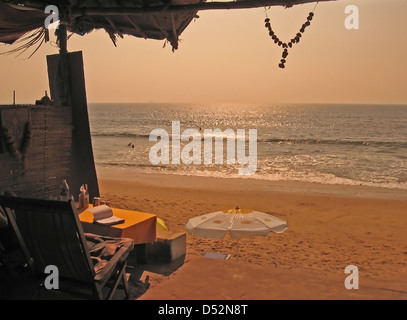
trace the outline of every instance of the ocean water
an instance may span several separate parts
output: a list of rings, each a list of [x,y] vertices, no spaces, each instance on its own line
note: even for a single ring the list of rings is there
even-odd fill
[[[360,185],[407,189],[407,105],[361,105],[305,104],[279,105],[234,105],[150,104],[146,103],[122,104],[89,104],[89,119],[96,166],[185,175],[208,176],[254,179],[299,181],[331,184]],[[257,154],[256,173],[244,176],[239,175],[239,168],[246,167],[242,163],[228,164],[226,160],[227,152],[227,140],[224,141],[224,161],[219,164],[203,164],[204,129],[234,130],[244,129],[246,133],[244,147],[248,157],[250,144],[248,137],[248,129],[257,129]],[[187,129],[194,129],[191,139],[199,134],[201,143],[201,164],[172,164],[171,145],[169,145],[170,163],[154,165],[150,160],[149,155],[151,149],[159,141],[150,141],[151,132],[155,129],[162,129],[167,131],[170,139],[180,139],[179,133],[172,132],[173,121],[180,121],[180,133]],[[181,151],[190,141],[182,141],[180,145]]]

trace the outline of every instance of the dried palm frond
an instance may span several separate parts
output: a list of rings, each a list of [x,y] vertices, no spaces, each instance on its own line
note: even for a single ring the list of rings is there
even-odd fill
[[[0,55],[19,53],[16,55],[19,56],[25,52],[32,47],[36,46],[33,52],[29,55],[28,59],[34,55],[44,42],[49,42],[49,30],[44,27],[41,27],[27,34],[16,41],[13,45],[23,43],[17,47],[12,49],[5,52],[0,52]]]

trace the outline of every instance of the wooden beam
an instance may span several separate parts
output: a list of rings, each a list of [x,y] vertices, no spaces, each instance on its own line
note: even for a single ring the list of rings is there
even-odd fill
[[[56,31],[58,41],[59,45],[59,49],[61,54],[64,54],[68,52],[67,47],[67,33],[66,26],[62,24],[61,24]]]
[[[294,5],[317,2],[338,1],[340,0],[258,0],[241,0],[243,1],[215,2],[205,2],[192,4],[156,6],[135,8],[133,7],[120,7],[102,8],[98,7],[78,8],[72,8],[70,12],[70,17],[73,18],[81,16],[110,15],[119,16],[126,15],[130,15],[134,16],[147,14],[168,13],[187,11],[191,12],[205,10],[218,10],[241,9],[246,9],[273,6],[280,6],[291,7]]]

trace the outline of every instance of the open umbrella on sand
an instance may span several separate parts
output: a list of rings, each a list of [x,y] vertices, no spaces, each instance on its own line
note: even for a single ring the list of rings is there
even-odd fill
[[[241,209],[237,207],[235,209],[225,210],[205,214],[189,219],[185,226],[186,230],[191,234],[196,236],[210,238],[222,238],[229,234],[232,239],[238,239],[246,237],[259,236],[266,236],[272,231],[276,233],[281,233],[286,230],[288,226],[287,222],[274,216],[261,212],[248,209]]]

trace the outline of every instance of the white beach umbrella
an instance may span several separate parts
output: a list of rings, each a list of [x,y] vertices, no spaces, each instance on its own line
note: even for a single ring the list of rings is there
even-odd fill
[[[276,233],[281,233],[285,231],[288,226],[287,222],[274,216],[261,212],[248,209],[241,209],[237,207],[235,209],[225,210],[205,214],[189,219],[185,226],[186,230],[191,234],[196,236],[208,238],[224,238],[228,232],[232,239],[238,239],[246,237],[259,236],[266,236],[272,231]]]

